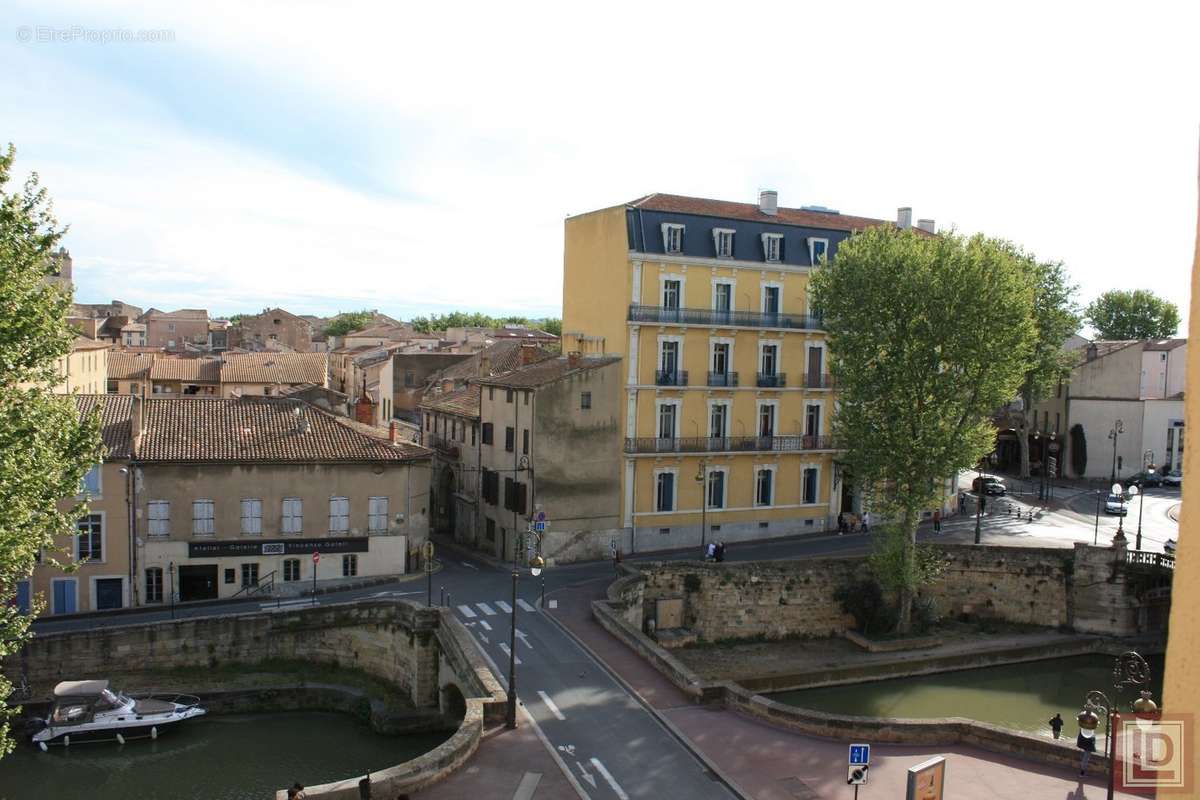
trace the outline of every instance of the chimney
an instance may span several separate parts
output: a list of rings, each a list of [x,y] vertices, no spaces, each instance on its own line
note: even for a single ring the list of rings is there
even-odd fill
[[[520,353],[520,362],[523,367],[532,363],[533,363],[537,349],[537,345],[522,343]]]
[[[1090,362],[1095,360],[1098,356],[1098,349],[1095,343],[1092,343],[1087,346],[1086,353],[1086,360]]]
[[[577,368],[580,364],[582,357],[580,351],[571,351],[567,353],[568,368]]]
[[[897,213],[897,227],[901,229],[908,229],[912,227],[912,207],[899,207]]]
[[[134,395],[131,400],[131,410],[130,421],[131,431],[132,453],[133,457],[137,458],[139,453],[144,431],[144,410],[143,406],[144,402],[141,397]]]
[[[397,422],[393,420],[390,422],[389,431],[389,437],[390,443],[394,445],[397,443],[398,431],[399,426]]]
[[[759,208],[762,213],[773,216],[777,215],[777,190],[764,189],[759,191]]]
[[[479,377],[490,377],[491,371],[490,357],[486,355],[481,355],[479,361]]]
[[[917,228],[933,235],[936,231],[934,219],[919,219],[917,222]]]

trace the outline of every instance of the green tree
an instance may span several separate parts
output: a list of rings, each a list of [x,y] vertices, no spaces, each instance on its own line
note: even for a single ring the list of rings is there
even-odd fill
[[[1065,269],[1061,262],[1040,262],[1031,256],[1015,250],[1016,256],[1027,270],[1034,292],[1034,322],[1037,334],[1018,395],[1024,408],[1013,415],[1020,452],[1020,476],[1027,479],[1030,475],[1028,432],[1030,410],[1033,404],[1055,390],[1059,381],[1069,377],[1073,355],[1062,348],[1067,338],[1078,330],[1080,322],[1078,306],[1074,301],[1075,286],[1070,283]]]
[[[364,329],[370,326],[375,318],[371,310],[363,309],[358,311],[348,312],[339,312],[331,322],[325,327],[325,335],[330,336],[344,336],[350,333]]]
[[[546,318],[541,321],[539,325],[540,329],[553,335],[561,337],[562,326],[562,322],[560,318]]]
[[[72,397],[51,394],[48,387],[58,383],[56,361],[69,353],[75,334],[64,320],[71,307],[71,294],[46,283],[52,247],[62,238],[46,194],[33,174],[22,187],[9,189],[15,152],[11,145],[0,158],[0,446],[0,660],[18,651],[29,636],[30,617],[21,615],[9,601],[16,596],[16,583],[31,575],[40,549],[54,550],[54,536],[72,533],[80,508],[60,509],[62,499],[74,496],[87,469],[101,458],[98,421],[94,418],[81,420]],[[11,750],[13,743],[8,733],[11,713],[0,706],[0,757]],[[12,687],[7,677],[0,674],[0,698],[7,697]]]
[[[892,521],[886,528],[900,557],[881,556],[876,562],[892,565],[892,574],[879,575],[880,582],[897,588],[899,632],[911,628],[913,598],[928,572],[916,549],[916,527],[922,511],[941,502],[944,479],[974,464],[993,447],[995,431],[989,416],[1018,392],[1036,336],[1033,314],[1033,290],[1028,273],[1009,245],[977,236],[968,239],[951,234],[932,236],[886,226],[862,231],[841,244],[835,260],[814,272],[812,280],[814,304],[821,312],[829,338],[832,371],[839,387],[839,407],[833,431],[845,453],[842,458],[859,486],[871,493],[870,510]]]
[[[1180,325],[1180,316],[1176,305],[1146,290],[1111,290],[1104,293],[1090,303],[1086,309],[1086,322],[1096,330],[1098,339],[1111,340],[1159,339],[1174,337]]]

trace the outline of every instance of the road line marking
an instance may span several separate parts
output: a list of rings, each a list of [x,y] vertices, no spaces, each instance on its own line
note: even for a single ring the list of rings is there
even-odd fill
[[[513,657],[511,653],[510,649],[507,643],[502,642],[498,644],[503,653],[507,656]],[[515,664],[520,665],[522,662],[519,657],[514,657]]]
[[[548,600],[549,608],[553,609],[557,609],[558,605],[558,600],[554,599]]]
[[[543,691],[539,690],[537,693],[541,698],[548,708],[557,719],[561,721],[566,721],[566,718],[551,698]]]
[[[460,562],[463,566],[471,569],[478,570],[478,569],[479,568],[474,565],[464,561]]]
[[[528,612],[535,612],[538,610],[536,608],[525,601],[519,598],[517,601],[518,606],[522,609]]]
[[[479,621],[480,626],[486,630],[491,631],[492,629],[490,625],[485,620],[481,619]]]
[[[595,778],[589,773],[587,771],[583,764],[578,761],[575,762],[581,773],[583,778],[588,781],[591,786],[595,789],[597,785]]]
[[[532,800],[534,794],[541,779],[541,773],[529,772],[525,772],[519,785],[513,796],[513,800]]]
[[[480,609],[486,616],[491,616],[496,614],[495,610],[491,608],[488,604],[484,603],[475,603],[476,607]]]
[[[507,602],[503,601],[497,601],[496,604],[500,609],[503,613],[510,614],[512,613],[512,608]]]
[[[532,650],[533,648],[527,638],[527,634],[519,629],[515,629],[515,635],[518,639],[524,643],[526,647]]]
[[[466,604],[458,606],[458,610],[467,618],[474,618],[478,615]]]
[[[609,784],[619,799],[620,800],[629,800],[628,796],[598,758],[594,757],[589,760],[593,766]]]

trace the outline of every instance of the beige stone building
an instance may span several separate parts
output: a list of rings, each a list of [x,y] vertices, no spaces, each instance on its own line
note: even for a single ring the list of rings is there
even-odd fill
[[[419,407],[421,419],[421,441],[434,452],[433,475],[431,482],[431,524],[434,530],[452,534],[457,542],[476,547],[479,524],[479,473],[481,445],[479,431],[481,387],[475,382],[455,390],[447,383],[446,392],[439,387],[433,392],[424,396]]]
[[[189,357],[160,353],[138,353],[115,351],[110,354],[106,389],[108,393],[149,395],[161,397],[187,397],[200,396],[227,397],[276,395],[287,389],[307,386],[326,387],[328,382],[324,355],[319,353],[239,353],[213,357]]]
[[[272,350],[283,349],[299,352],[312,352],[312,326],[308,320],[279,308],[270,308],[257,315],[246,315],[229,328],[229,346],[257,350]]]
[[[131,605],[133,581],[129,556],[132,533],[128,512],[131,487],[129,470],[131,441],[129,419],[133,399],[127,396],[79,395],[74,399],[81,414],[88,414],[99,409],[102,438],[106,454],[102,463],[93,467],[84,479],[80,496],[62,501],[64,511],[80,499],[87,502],[87,512],[77,522],[75,535],[58,537],[55,542],[57,549],[44,551],[31,577],[17,583],[17,604],[23,613],[30,613],[32,600],[37,600],[43,614],[65,614],[117,609]],[[68,573],[55,563],[65,565],[78,562],[78,568]]]
[[[199,348],[208,348],[210,339],[209,317],[205,309],[183,309],[167,312],[152,308],[144,313],[137,321],[146,325],[146,346],[182,353],[189,345]]]
[[[328,353],[330,384],[332,388],[350,397],[355,419],[366,424],[386,427],[393,418],[393,354],[401,345],[364,345],[351,348],[340,348]]]
[[[79,336],[74,341],[70,352],[56,361],[56,368],[59,379],[51,388],[51,392],[59,394],[83,393],[92,394],[103,394],[107,375],[108,347],[106,343]]]

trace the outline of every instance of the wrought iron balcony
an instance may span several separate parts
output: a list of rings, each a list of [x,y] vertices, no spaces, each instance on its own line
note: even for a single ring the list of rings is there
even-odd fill
[[[802,373],[803,385],[806,388],[830,389],[834,387],[834,377],[830,374],[806,372]]]
[[[832,436],[812,436],[786,435],[782,436],[691,437],[662,438],[650,437],[625,438],[624,452],[629,453],[695,453],[718,452],[792,452],[836,449]]]
[[[441,454],[449,458],[456,459],[459,457],[459,444],[451,439],[431,432],[425,434],[425,445],[436,450]]]
[[[764,373],[757,373],[756,384],[758,387],[771,388],[781,388],[786,387],[786,373],[774,373],[770,374]]]
[[[807,315],[742,311],[723,311],[693,308],[675,308],[630,304],[628,314],[628,321],[646,323],[673,324],[691,324],[727,327],[779,328],[803,330],[821,330],[821,317]]]
[[[728,372],[709,372],[707,385],[715,387],[734,387],[738,386],[738,372],[726,371]]]
[[[677,370],[656,370],[656,384],[660,386],[684,386],[688,385],[688,371],[676,369]]]

